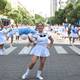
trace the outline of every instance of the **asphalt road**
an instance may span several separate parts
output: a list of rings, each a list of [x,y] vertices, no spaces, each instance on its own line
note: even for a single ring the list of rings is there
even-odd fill
[[[80,49],[80,45],[76,45],[74,46],[67,44],[54,44],[52,48],[50,48],[50,55],[47,59],[45,67],[43,71],[43,74],[42,74],[44,78],[44,80],[80,80],[80,51],[79,53]],[[25,50],[30,47],[25,46],[27,45],[25,44],[14,44],[12,48],[9,47],[9,45],[5,45],[5,49],[7,54],[1,55],[0,56],[0,80],[21,80],[21,77],[22,75],[25,71],[28,63],[30,63],[31,57],[29,54],[29,51],[25,53],[24,50]],[[36,72],[38,68],[39,60],[36,65],[34,67],[29,76],[29,80],[36,80],[35,76],[36,74]]]

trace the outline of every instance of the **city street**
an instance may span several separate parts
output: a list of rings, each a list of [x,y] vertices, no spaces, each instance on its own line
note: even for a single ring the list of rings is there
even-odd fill
[[[43,74],[44,80],[80,80],[80,45],[75,45],[73,46],[69,44],[57,44],[55,42],[52,48],[50,48],[50,55],[51,53],[50,57],[47,58],[46,65],[44,69]],[[31,46],[27,46],[26,44],[22,43],[15,43],[14,42],[13,47],[9,47],[9,45],[7,44],[5,44],[5,48],[6,54],[2,55],[0,55],[0,80],[21,80],[21,77],[24,72],[25,72],[27,64],[30,63],[31,58],[30,54]],[[37,63],[31,72],[28,78],[30,79],[28,80],[36,80],[36,70],[37,72],[39,62],[37,62]]]
[[[80,0],[0,0],[0,80],[23,80],[21,79],[28,80],[73,80],[80,80]],[[35,63],[38,58],[37,56],[41,56],[40,57],[35,66],[34,65]],[[31,51],[34,56],[32,58],[31,53]],[[49,56],[49,57],[46,59],[46,56],[48,56]],[[30,71],[30,73],[28,76],[28,72]],[[49,48],[49,51],[48,53],[48,49],[46,48]],[[28,64],[33,63],[30,65]],[[50,51],[50,57],[49,54]],[[45,66],[44,66],[44,62],[45,64]],[[46,64],[45,61],[45,59],[46,61]],[[34,43],[34,47],[33,45]],[[32,59],[32,63],[31,61]],[[43,73],[42,71],[43,69]]]

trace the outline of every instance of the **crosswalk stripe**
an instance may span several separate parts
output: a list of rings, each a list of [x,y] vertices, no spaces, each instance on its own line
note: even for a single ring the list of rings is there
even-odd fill
[[[56,50],[57,54],[68,54],[66,50],[61,46],[54,46],[55,50]]]
[[[56,54],[68,54],[68,53],[67,49],[66,51],[65,48],[62,46],[55,45],[54,48],[56,52]],[[18,52],[18,55],[25,55],[30,54],[30,52],[32,48],[32,46],[28,47],[27,47],[28,46],[24,47],[20,50],[19,51],[21,52]],[[2,55],[8,55],[12,53],[16,48],[19,48],[17,47],[10,47],[4,50],[4,54]],[[80,49],[78,47],[74,46],[68,46],[70,50],[71,50],[80,55]]]
[[[8,55],[9,54],[17,48],[18,47],[10,47],[6,49],[5,48],[4,55]]]
[[[32,46],[28,47],[24,47],[18,54],[20,55],[23,54],[31,54],[29,53],[31,50]]]
[[[80,49],[75,46],[69,46],[69,48],[75,52],[80,55]]]

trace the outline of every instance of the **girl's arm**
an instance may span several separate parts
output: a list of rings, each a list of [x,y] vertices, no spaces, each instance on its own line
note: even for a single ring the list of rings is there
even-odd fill
[[[37,38],[35,38],[31,35],[28,36],[29,41],[35,45],[36,43]]]
[[[54,41],[52,37],[51,36],[47,37],[49,38],[50,42],[48,45],[49,48],[52,47]]]

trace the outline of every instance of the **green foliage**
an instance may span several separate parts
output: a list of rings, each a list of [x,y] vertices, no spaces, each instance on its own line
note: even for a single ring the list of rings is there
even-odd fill
[[[3,14],[7,16],[8,12],[9,12],[13,9],[12,8],[10,3],[7,3],[5,7],[4,12]]]
[[[80,0],[77,0],[76,4],[77,2],[77,4],[80,3]]]
[[[7,15],[9,15],[7,16],[13,19],[17,24],[21,18],[21,15],[20,15],[18,10],[14,10],[10,11]]]
[[[7,0],[0,0],[0,14],[4,14],[3,15],[8,17],[9,18],[13,19],[17,25],[17,23],[20,23],[32,25],[35,25],[33,24],[40,22],[45,22],[46,21],[45,18],[44,18],[41,16],[37,14],[34,15],[36,16],[32,16],[26,9],[25,7],[24,9],[24,7],[20,5],[19,7],[18,5],[16,9],[14,9],[12,8],[10,3],[7,2]]]
[[[50,17],[49,19],[48,17],[48,22],[46,23],[54,25],[55,23],[55,17]]]
[[[4,11],[5,7],[7,3],[7,1],[5,0],[0,0],[0,13],[1,15]]]
[[[45,22],[45,19],[41,16],[37,14],[35,14],[35,23],[44,22]]]
[[[63,23],[65,18],[64,17],[64,10],[60,9],[58,9],[60,10],[55,12],[55,17],[50,17],[48,20],[48,24],[54,25],[55,24],[62,24]]]
[[[77,16],[78,19],[80,19],[80,4],[79,2],[76,6]]]
[[[54,24],[62,24],[63,22],[74,23],[78,20],[80,20],[80,0],[78,0],[75,4],[77,5],[73,5],[73,3],[66,4],[68,5],[62,10],[63,9],[59,9],[59,10],[55,12],[55,16],[53,17],[48,18],[48,23],[53,25]],[[73,2],[75,1],[73,0],[72,0]]]
[[[15,21],[16,25],[17,23],[28,24],[32,25],[33,23],[32,19],[30,14],[26,9],[19,6],[18,5],[18,9],[13,9],[7,13],[7,16],[13,19]]]
[[[3,25],[1,19],[0,21],[0,26]]]

